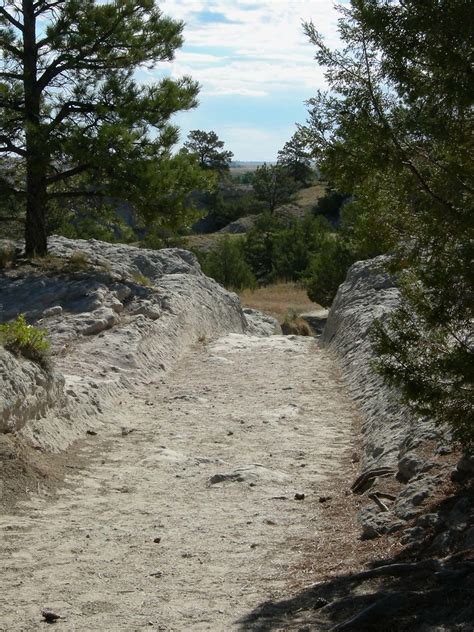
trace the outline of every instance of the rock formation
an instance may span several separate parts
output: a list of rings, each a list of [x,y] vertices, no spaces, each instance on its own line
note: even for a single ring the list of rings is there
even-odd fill
[[[39,266],[34,261],[5,272],[0,278],[0,320],[6,322],[23,312],[29,323],[47,330],[52,349],[54,371],[48,372],[32,362],[0,349],[0,432],[16,431],[41,448],[56,451],[64,449],[85,431],[91,418],[108,406],[115,406],[124,387],[134,388],[165,371],[197,340],[227,332],[243,333],[249,327],[237,297],[203,275],[194,255],[178,248],[152,251],[121,244],[114,245],[94,240],[72,240],[53,236],[49,241],[50,257]],[[254,317],[252,331],[272,328]]]
[[[321,342],[338,356],[345,380],[353,397],[363,413],[361,470],[363,474],[354,486],[354,491],[364,493],[370,490],[373,503],[361,511],[360,516],[364,537],[374,537],[381,533],[398,529],[421,512],[421,504],[431,496],[447,476],[441,457],[452,451],[446,431],[435,427],[431,419],[414,416],[402,402],[399,391],[387,386],[375,371],[373,365],[375,358],[370,339],[370,329],[375,319],[384,317],[399,305],[400,296],[395,278],[386,271],[387,258],[383,256],[369,261],[357,262],[352,266],[333,303]],[[388,499],[373,493],[376,487],[386,487],[387,476],[393,478],[394,474],[398,482],[395,493],[388,493]]]

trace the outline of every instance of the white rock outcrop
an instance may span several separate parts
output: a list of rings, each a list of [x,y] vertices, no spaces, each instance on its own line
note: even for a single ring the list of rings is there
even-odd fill
[[[345,282],[340,286],[330,311],[321,342],[338,356],[345,381],[353,398],[357,402],[362,413],[362,446],[361,471],[367,472],[383,468],[391,469],[401,483],[408,483],[393,504],[393,511],[382,512],[374,505],[362,509],[359,516],[363,529],[363,537],[372,538],[381,533],[401,528],[404,524],[399,518],[408,519],[419,513],[419,504],[433,492],[434,488],[442,482],[446,474],[438,474],[441,470],[419,450],[431,439],[445,439],[443,431],[435,427],[432,419],[417,417],[402,403],[400,391],[386,385],[373,368],[375,357],[370,338],[370,330],[375,319],[384,318],[398,306],[400,298],[395,279],[386,270],[387,258],[383,256],[367,261],[356,262],[349,270]]]
[[[350,268],[345,281],[340,287],[331,308],[322,338],[322,344],[336,353],[340,359],[345,379],[350,389],[352,397],[358,402],[364,414],[362,469],[385,466],[397,468],[399,457],[429,437],[437,436],[432,421],[414,417],[410,411],[403,405],[398,391],[387,386],[373,368],[375,358],[370,339],[370,330],[375,319],[382,318],[399,305],[400,295],[394,278],[385,269],[387,258],[382,256],[371,260],[357,262]]]
[[[65,263],[48,271],[28,266],[10,270],[0,276],[0,320],[5,322],[24,312],[29,322],[48,331],[56,372],[50,375],[31,361],[16,357],[2,349],[0,355],[0,432],[19,432],[35,444],[49,450],[62,450],[84,432],[91,420],[107,406],[114,406],[124,388],[138,388],[141,383],[154,379],[171,366],[195,341],[230,332],[243,333],[248,327],[237,296],[203,275],[194,254],[178,249],[151,251],[125,245],[114,245],[94,240],[72,240],[53,236],[49,241],[50,254]]]

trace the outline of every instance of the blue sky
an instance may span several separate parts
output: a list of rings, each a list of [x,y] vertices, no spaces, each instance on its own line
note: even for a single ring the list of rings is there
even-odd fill
[[[301,21],[311,20],[326,37],[327,43],[334,45],[337,40],[336,22],[338,15],[331,0],[264,0],[260,2],[248,0],[165,0],[159,3],[164,14],[184,21],[186,25],[184,31],[185,43],[173,62],[161,65],[149,72],[152,78],[157,78],[164,73],[177,77],[187,74],[199,81],[201,87],[199,108],[176,116],[184,140],[190,129],[214,130],[233,153],[236,160],[275,161],[277,152],[294,133],[296,122],[304,122],[306,113],[304,101],[314,95],[317,89],[324,87],[324,78],[314,59],[313,47],[307,42],[302,30]]]

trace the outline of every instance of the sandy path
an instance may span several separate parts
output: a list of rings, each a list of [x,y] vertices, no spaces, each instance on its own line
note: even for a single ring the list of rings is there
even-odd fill
[[[0,517],[0,631],[38,631],[48,626],[41,622],[41,609],[48,605],[65,617],[55,629],[85,632],[150,630],[224,632],[241,629],[237,621],[262,601],[283,594],[289,566],[301,559],[301,540],[316,537],[324,512],[318,500],[329,474],[336,472],[344,451],[350,446],[353,409],[336,377],[331,359],[311,339],[291,337],[255,338],[232,334],[208,345],[199,345],[165,379],[128,398],[98,426],[98,435],[87,440],[88,467],[75,472],[55,500],[37,496],[20,506],[15,515]],[[211,476],[230,473],[232,479],[210,484]],[[295,500],[295,493],[305,493],[305,500]],[[123,436],[121,426],[135,430]]]

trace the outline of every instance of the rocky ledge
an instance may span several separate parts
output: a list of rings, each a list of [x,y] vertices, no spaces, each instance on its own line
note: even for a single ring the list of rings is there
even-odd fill
[[[253,314],[248,324],[236,295],[227,291],[203,274],[194,255],[180,248],[151,251],[125,245],[114,245],[94,240],[72,240],[53,236],[49,241],[50,256],[39,264],[33,260],[0,274],[0,322],[7,322],[23,312],[28,322],[46,330],[51,346],[54,370],[44,369],[33,362],[0,349],[0,433],[15,432],[39,449],[53,451],[63,450],[86,431],[93,417],[96,428],[98,415],[107,407],[114,406],[124,388],[136,388],[163,373],[195,342],[227,332],[271,333],[271,326]]]
[[[450,478],[461,479],[472,475],[474,468],[471,460],[463,457],[453,472],[455,460],[447,431],[436,427],[431,419],[424,417],[415,417],[402,402],[398,391],[387,386],[373,368],[374,355],[370,339],[370,330],[375,319],[384,318],[399,305],[400,297],[395,278],[386,271],[387,257],[379,257],[372,260],[357,262],[350,268],[345,282],[341,285],[331,308],[321,342],[338,356],[344,378],[362,413],[362,441],[361,476],[354,482],[353,492],[363,495],[368,501],[359,514],[363,538],[372,538],[385,533],[404,529],[401,543],[414,544],[422,541],[429,530],[436,528],[439,534],[432,542],[431,554],[448,553],[455,545],[457,549],[472,546],[473,507],[465,496],[444,516],[426,513],[428,504],[442,497],[441,489]]]

